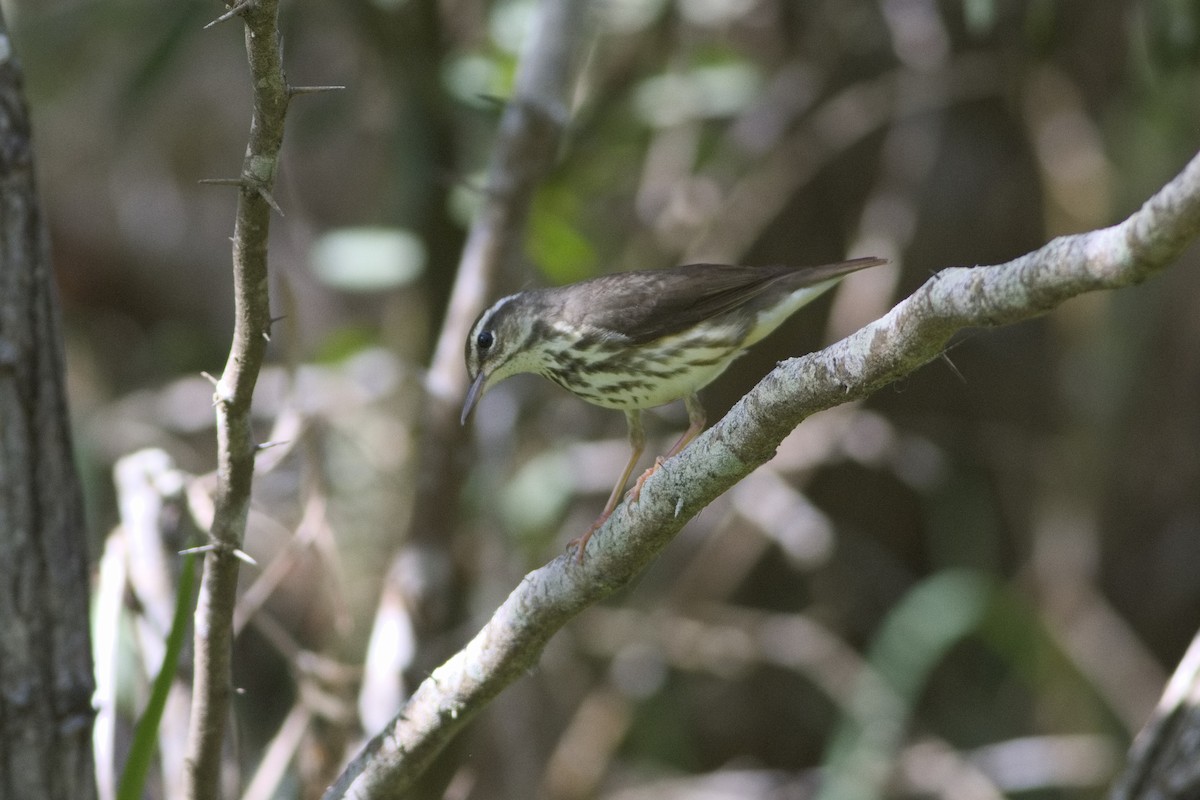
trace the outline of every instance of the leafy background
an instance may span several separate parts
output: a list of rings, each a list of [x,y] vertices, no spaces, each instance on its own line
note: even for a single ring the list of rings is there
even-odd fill
[[[946,357],[868,401],[808,420],[765,467],[701,515],[631,589],[583,615],[552,643],[536,673],[507,692],[446,758],[438,773],[451,797],[806,797],[818,791],[815,767],[828,765],[827,795],[1099,797],[1200,622],[1200,360],[1200,275],[1194,250],[1156,281],[1129,291],[1082,298],[1036,322],[960,337]],[[1000,263],[1062,234],[1108,225],[1128,213],[1194,154],[1200,122],[1200,4],[1187,0],[603,0],[561,159],[536,198],[524,261],[502,277],[500,291],[691,260],[820,263],[851,255],[884,255],[894,264],[847,283],[741,359],[703,397],[714,420],[777,361],[853,330],[945,266]],[[309,797],[321,787],[304,763],[336,762],[356,736],[357,677],[386,566],[401,541],[414,479],[421,371],[432,350],[500,110],[538,4],[525,0],[291,0],[282,16],[286,68],[293,83],[346,85],[346,91],[296,99],[289,120],[271,255],[278,324],[259,394],[261,436],[289,442],[259,478],[247,548],[264,566],[287,554],[277,585],[238,642],[238,762],[249,776],[290,708],[317,708],[302,755],[271,792]],[[202,28],[223,10],[218,3],[131,0],[11,0],[3,5],[26,70],[43,195],[64,308],[73,410],[97,558],[119,515],[112,465],[137,449],[160,446],[203,488],[215,461],[207,372],[220,372],[231,328],[229,254],[234,190],[197,181],[235,175],[244,148],[250,98],[239,22]],[[454,541],[462,616],[438,647],[463,641],[526,571],[553,556],[593,518],[625,456],[624,422],[533,378],[508,381],[482,403]],[[290,647],[339,668],[317,703]],[[668,407],[648,421],[660,448],[683,426],[682,410]],[[132,719],[146,684],[134,676],[122,690],[122,713]]]

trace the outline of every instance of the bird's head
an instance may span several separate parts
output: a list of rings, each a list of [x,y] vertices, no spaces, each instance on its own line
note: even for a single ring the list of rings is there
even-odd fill
[[[506,378],[522,372],[538,372],[542,365],[541,355],[536,343],[535,327],[538,317],[533,306],[533,292],[524,292],[501,299],[481,314],[472,327],[465,344],[465,356],[470,385],[462,411],[461,421],[464,425],[474,407],[490,388]]]

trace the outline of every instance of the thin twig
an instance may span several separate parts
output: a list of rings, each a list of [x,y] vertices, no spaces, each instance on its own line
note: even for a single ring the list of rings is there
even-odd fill
[[[499,692],[533,666],[549,638],[579,611],[630,582],[695,514],[771,457],[784,437],[811,413],[868,395],[937,358],[952,335],[966,327],[994,327],[1036,317],[1077,295],[1140,283],[1166,267],[1200,231],[1200,158],[1198,154],[1184,170],[1127,220],[1111,228],[1057,239],[1040,249],[1003,265],[983,268],[953,268],[941,271],[880,319],[823,351],[783,362],[738,403],[728,415],[646,481],[638,503],[621,505],[594,537],[582,566],[568,553],[525,577],[476,637],[421,684],[394,721],[370,741],[324,798],[402,796],[442,747]]]
[[[245,40],[254,90],[254,118],[240,177],[234,183],[240,187],[234,230],[232,256],[234,279],[235,325],[229,358],[214,391],[218,444],[218,480],[210,538],[195,617],[195,685],[185,773],[185,795],[192,800],[216,800],[220,795],[221,756],[231,696],[232,621],[240,560],[250,560],[241,548],[246,526],[257,445],[252,431],[250,410],[253,392],[265,355],[266,343],[262,334],[269,331],[271,316],[268,293],[267,244],[273,202],[269,198],[276,175],[289,96],[282,69],[278,30],[278,0],[247,0],[232,7],[222,18],[241,13],[246,26]]]

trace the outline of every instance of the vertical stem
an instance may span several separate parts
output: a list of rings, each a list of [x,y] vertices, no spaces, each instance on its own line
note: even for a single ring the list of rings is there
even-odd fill
[[[222,745],[230,706],[232,630],[238,572],[237,552],[242,545],[248,513],[256,449],[250,415],[253,390],[264,359],[271,320],[268,290],[267,246],[271,211],[275,205],[271,195],[277,170],[289,92],[283,75],[278,30],[278,0],[256,0],[241,13],[246,27],[245,39],[254,91],[251,131],[241,173],[232,251],[235,303],[235,328],[228,360],[214,395],[218,441],[218,480],[214,516],[195,619],[195,680],[185,783],[187,797],[202,800],[219,798]]]

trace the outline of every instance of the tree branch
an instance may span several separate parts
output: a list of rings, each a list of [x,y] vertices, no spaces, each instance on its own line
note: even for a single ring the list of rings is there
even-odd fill
[[[476,637],[421,684],[397,718],[367,745],[325,799],[391,796],[405,790],[443,745],[496,694],[534,665],[549,637],[581,609],[628,583],[699,510],[771,457],[785,435],[812,413],[870,394],[939,356],[952,335],[967,327],[994,327],[1036,317],[1079,294],[1137,284],[1165,268],[1200,231],[1200,154],[1181,173],[1124,222],[1108,229],[1056,239],[1038,250],[1000,266],[944,269],[882,318],[825,350],[781,363],[719,422],[646,481],[637,505],[623,504],[596,534],[581,566],[567,553],[525,577]]]
[[[232,616],[235,604],[240,549],[246,527],[256,448],[250,417],[252,394],[263,362],[271,320],[268,291],[267,248],[270,218],[274,204],[270,194],[277,172],[289,94],[282,68],[277,19],[278,0],[260,0],[236,5],[246,25],[245,39],[253,86],[253,113],[249,140],[241,171],[232,251],[235,303],[235,327],[230,354],[214,395],[218,441],[218,481],[210,540],[195,617],[195,682],[186,763],[186,797],[207,799],[219,797],[220,761],[231,691]]]

